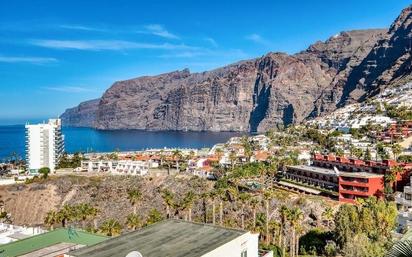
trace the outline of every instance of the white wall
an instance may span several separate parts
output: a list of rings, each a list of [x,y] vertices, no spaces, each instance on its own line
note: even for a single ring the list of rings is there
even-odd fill
[[[237,238],[202,256],[203,257],[241,257],[241,253],[245,250],[247,251],[247,257],[258,257],[258,234],[252,234],[248,232],[243,235]]]

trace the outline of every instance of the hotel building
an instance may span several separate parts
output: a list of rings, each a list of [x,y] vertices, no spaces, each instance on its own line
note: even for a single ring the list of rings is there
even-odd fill
[[[64,151],[64,137],[61,131],[61,123],[60,119],[49,119],[48,123],[38,124],[28,124],[25,126],[26,130],[26,151],[27,169],[30,174],[37,174],[40,168],[47,167],[52,171],[54,171],[59,159]]]
[[[357,159],[351,159],[343,157],[338,157],[330,155],[325,155],[315,154],[312,160],[312,165],[308,165],[288,166],[285,174],[285,178],[316,189],[332,191],[338,193],[339,201],[353,203],[358,198],[366,198],[370,196],[375,196],[379,197],[383,195],[384,187],[384,175],[389,172],[393,167],[398,166],[403,168],[405,172],[397,176],[398,185],[401,185],[407,181],[409,174],[412,169],[412,164],[398,163],[392,160],[386,160],[381,162],[369,161],[365,161]]]

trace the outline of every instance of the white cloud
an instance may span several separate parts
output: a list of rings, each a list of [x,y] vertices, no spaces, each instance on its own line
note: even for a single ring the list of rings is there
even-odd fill
[[[47,48],[60,49],[90,50],[96,51],[103,50],[115,50],[138,49],[163,49],[167,50],[180,49],[197,49],[197,47],[194,47],[183,44],[168,44],[170,43],[157,44],[143,43],[130,41],[116,40],[49,40],[35,39],[28,42],[33,45]]]
[[[192,58],[202,56],[216,57],[233,58],[245,58],[249,56],[242,50],[238,49],[219,50],[205,49],[197,49],[195,50],[179,51],[158,56],[161,58]]]
[[[247,34],[246,39],[254,42],[259,44],[266,45],[266,46],[270,45],[270,42],[258,34],[254,34],[256,33],[248,35]]]
[[[150,34],[165,38],[170,39],[180,39],[178,36],[172,33],[165,29],[162,25],[156,24],[150,24],[143,27],[147,30],[143,31],[138,31],[138,33],[143,33]]]
[[[57,86],[55,87],[44,87],[42,88],[48,90],[52,91],[68,93],[78,93],[88,92],[92,92],[96,91],[88,88],[73,86]]]
[[[54,58],[44,57],[28,57],[10,56],[0,56],[0,62],[7,63],[24,63],[37,64],[41,64],[54,63],[58,61],[58,60]]]
[[[64,29],[73,30],[88,31],[105,32],[106,32],[106,30],[101,28],[94,27],[81,25],[63,24],[61,25],[60,25],[57,27]]]
[[[211,44],[213,47],[218,47],[218,45],[216,41],[212,38],[210,37],[206,37],[204,40]]]

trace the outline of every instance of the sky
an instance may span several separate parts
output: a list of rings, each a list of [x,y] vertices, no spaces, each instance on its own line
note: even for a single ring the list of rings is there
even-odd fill
[[[387,28],[399,14],[411,2],[403,0],[348,0],[342,1],[320,0],[257,1],[211,0],[138,1],[130,0],[72,0],[68,1],[42,0],[0,0],[0,124],[17,124],[59,116],[67,108],[75,106],[82,101],[100,97],[113,82],[145,75],[152,75],[187,68],[192,72],[209,70],[242,60],[258,57],[270,52],[284,52],[292,54],[303,50],[316,41],[326,39],[345,30],[373,28]]]

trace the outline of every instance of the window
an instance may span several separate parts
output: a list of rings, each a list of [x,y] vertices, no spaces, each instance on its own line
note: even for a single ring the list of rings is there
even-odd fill
[[[245,250],[242,250],[241,255],[241,257],[247,257],[247,249],[243,249]]]

